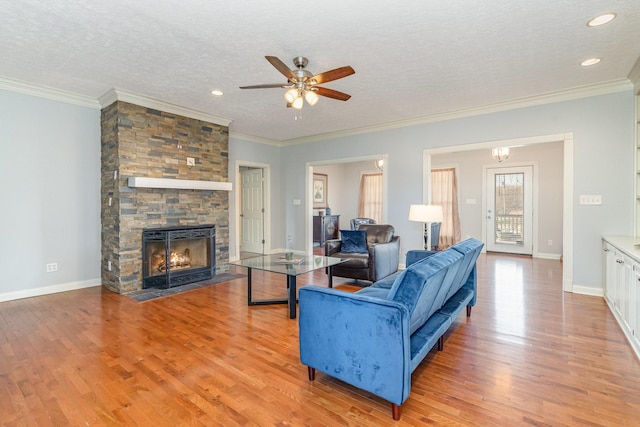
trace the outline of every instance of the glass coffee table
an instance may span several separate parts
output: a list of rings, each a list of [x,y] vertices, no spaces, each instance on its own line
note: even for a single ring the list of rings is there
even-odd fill
[[[294,260],[286,260],[283,254],[273,254],[229,262],[230,265],[245,267],[248,269],[247,279],[248,287],[248,305],[288,304],[290,319],[296,319],[296,313],[297,294],[296,289],[296,276],[307,273],[315,270],[325,268],[329,268],[328,275],[329,287],[332,287],[332,266],[348,261],[345,259],[332,257],[318,256],[294,256]],[[288,295],[286,299],[264,299],[256,300],[252,299],[252,270],[254,269],[286,275]]]

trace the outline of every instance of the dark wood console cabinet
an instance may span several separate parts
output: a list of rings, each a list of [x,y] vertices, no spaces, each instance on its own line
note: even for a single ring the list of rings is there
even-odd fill
[[[322,248],[326,240],[335,239],[339,239],[339,215],[327,215],[323,216],[313,216],[313,241],[319,243]]]

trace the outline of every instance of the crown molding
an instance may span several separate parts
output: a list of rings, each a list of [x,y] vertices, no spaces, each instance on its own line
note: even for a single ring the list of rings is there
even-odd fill
[[[116,88],[112,88],[97,99],[102,109],[117,101],[121,101],[131,103],[137,105],[191,118],[204,121],[211,123],[228,127],[232,120],[208,113],[180,106],[153,98],[140,95]]]
[[[283,142],[267,138],[260,137],[233,131],[229,130],[229,135],[230,139],[239,139],[244,141],[251,142],[280,147],[287,145]]]
[[[67,103],[90,108],[99,109],[100,105],[95,98],[74,93],[46,86],[34,84],[19,80],[0,76],[0,89],[29,95]]]
[[[625,91],[633,88],[630,80],[625,78],[606,82],[583,86],[516,99],[503,102],[449,112],[384,123],[377,125],[369,126],[334,132],[314,135],[307,137],[298,138],[282,141],[283,145],[295,145],[362,134],[412,126],[456,119],[515,109],[523,108],[595,96]]]
[[[640,57],[638,57],[637,62],[636,60],[635,64],[630,72],[628,77],[634,87],[634,92],[636,95],[640,95]]]

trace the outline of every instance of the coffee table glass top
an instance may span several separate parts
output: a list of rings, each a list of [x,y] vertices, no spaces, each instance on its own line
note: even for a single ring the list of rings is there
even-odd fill
[[[284,258],[284,254],[272,254],[239,260],[231,262],[228,264],[254,269],[295,276],[313,271],[322,268],[330,267],[343,262],[347,260],[341,258],[320,256],[307,256],[295,255],[293,260],[288,261]]]

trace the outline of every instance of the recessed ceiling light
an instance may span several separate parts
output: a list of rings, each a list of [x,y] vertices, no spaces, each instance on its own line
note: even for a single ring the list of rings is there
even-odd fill
[[[618,16],[614,13],[608,13],[596,17],[590,20],[587,24],[587,26],[592,27],[603,25],[610,22]]]
[[[215,90],[211,90],[211,94],[215,96],[221,96],[223,95],[223,91],[218,89],[213,89]]]
[[[589,66],[594,65],[600,62],[602,60],[599,58],[591,58],[585,60],[580,63],[581,66],[585,67]]]

